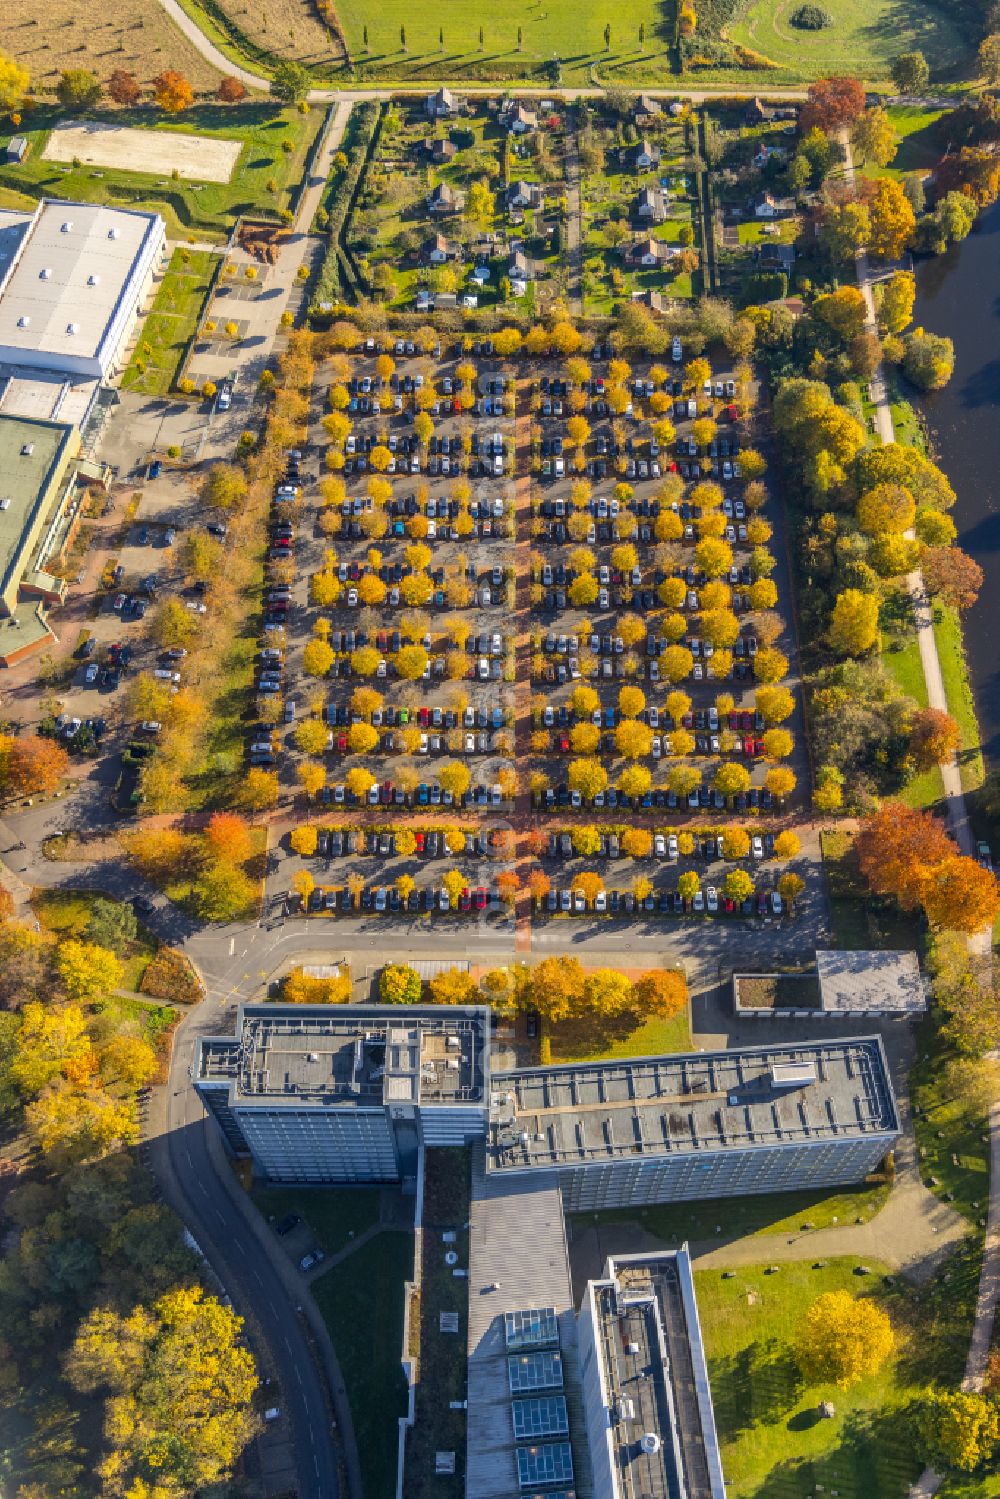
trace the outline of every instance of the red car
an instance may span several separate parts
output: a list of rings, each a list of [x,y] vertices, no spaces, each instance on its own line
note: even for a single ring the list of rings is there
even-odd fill
[[[467,912],[471,909],[472,899],[470,889],[464,888],[461,894],[459,903],[461,911]]]
[[[425,834],[422,832],[415,832],[415,851],[420,854],[423,854],[425,850]]]
[[[346,753],[348,745],[347,737],[346,734],[340,734],[337,739],[336,744],[337,751],[341,753]]]
[[[474,894],[475,909],[480,912],[486,907],[488,899],[488,893],[485,887],[478,887]]]
[[[743,741],[743,753],[749,757],[753,757],[755,750],[755,742],[753,736],[749,735]]]
[[[430,722],[430,710],[424,707],[418,710],[418,721],[421,727],[428,727]]]
[[[567,735],[564,734],[560,736],[558,746],[561,753],[568,753],[570,749],[570,741]]]

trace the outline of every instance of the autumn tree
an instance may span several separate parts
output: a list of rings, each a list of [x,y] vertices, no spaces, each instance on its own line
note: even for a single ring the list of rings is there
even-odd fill
[[[56,957],[56,967],[64,989],[71,1000],[86,1004],[112,993],[121,983],[124,971],[123,965],[114,952],[97,944],[68,939],[60,943]]]
[[[589,758],[581,758],[570,762],[567,775],[569,785],[572,790],[578,791],[584,800],[591,801],[600,792],[606,790],[608,783],[608,774],[599,761]]]
[[[924,1399],[917,1422],[921,1454],[926,1462],[938,1469],[971,1472],[980,1467],[992,1457],[1000,1440],[1000,1412],[994,1399],[985,1394],[972,1391],[930,1391]]]
[[[106,87],[108,95],[115,103],[125,107],[134,107],[140,100],[142,93],[142,87],[135,75],[126,69],[115,69],[109,76]]]
[[[679,970],[654,969],[646,972],[634,983],[632,991],[632,1005],[639,1015],[653,1015],[662,1019],[669,1019],[683,1012],[687,1004],[688,993],[685,977]]]
[[[220,102],[227,104],[235,104],[241,102],[246,96],[246,89],[243,83],[236,76],[230,75],[222,78],[218,86],[217,93]]]
[[[932,865],[925,870],[921,884],[921,904],[931,926],[974,934],[993,924],[1000,910],[1000,888],[992,871],[985,869],[973,858],[956,853]]]
[[[92,108],[101,97],[102,87],[100,80],[93,73],[86,69],[70,69],[62,71],[56,90],[57,97],[61,106],[68,111],[84,113]]]
[[[168,114],[177,114],[191,107],[194,97],[192,86],[184,76],[175,70],[168,69],[155,77],[153,81],[154,99],[158,106]]]
[[[799,113],[800,131],[805,134],[816,127],[828,136],[845,126],[850,126],[865,112],[865,86],[856,78],[842,75],[819,79],[809,86],[807,98]]]
[[[245,820],[236,813],[214,812],[205,827],[204,838],[208,855],[225,863],[239,865],[245,863],[251,856],[253,847],[251,831]]]
[[[17,736],[5,746],[0,746],[0,774],[7,789],[18,795],[52,794],[68,770],[69,759],[66,750],[53,739],[39,736]]]
[[[962,610],[970,608],[975,604],[985,576],[979,565],[958,547],[928,547],[921,557],[921,568],[925,584],[929,592],[951,607]]]
[[[530,998],[535,1008],[551,1023],[556,1023],[569,1017],[579,1007],[584,991],[585,971],[577,958],[563,956],[554,956],[543,959],[532,968],[530,979]]]
[[[888,1315],[871,1299],[853,1297],[844,1289],[821,1295],[808,1309],[799,1330],[797,1356],[803,1374],[814,1383],[832,1382],[843,1390],[876,1374],[893,1352],[895,1339]]]
[[[276,805],[279,797],[279,785],[277,773],[258,767],[251,767],[244,774],[235,792],[235,798],[238,805],[251,813],[264,811]]]
[[[456,967],[442,970],[428,981],[428,991],[430,999],[436,1004],[470,1005],[479,1002],[479,993],[476,983],[469,971]]]
[[[877,642],[879,605],[877,598],[851,587],[837,595],[828,635],[830,646],[838,654],[850,656],[860,656],[872,649]]]
[[[886,110],[879,106],[866,109],[854,122],[851,133],[852,146],[857,157],[864,162],[872,162],[881,167],[887,166],[895,159],[899,146],[899,136]]]
[[[888,801],[861,823],[854,847],[859,868],[873,890],[878,894],[892,896],[905,909],[913,909],[921,902],[927,869],[940,864],[954,855],[955,846],[936,817],[898,802]]]
[[[955,357],[953,340],[945,336],[938,335],[919,327],[906,334],[903,340],[903,369],[908,379],[922,390],[929,391],[941,389],[948,383],[954,370]]]
[[[916,711],[910,721],[910,751],[916,770],[927,771],[933,766],[945,764],[953,756],[960,742],[960,729],[955,719],[941,709],[929,708]]]
[[[97,1307],[83,1320],[65,1360],[64,1373],[72,1388],[86,1395],[106,1389],[105,1436],[110,1450],[98,1468],[110,1493],[151,1495],[146,1483],[149,1453],[156,1453],[156,1487],[168,1494],[207,1488],[226,1478],[258,1428],[252,1404],[258,1385],[253,1358],[242,1337],[242,1319],[195,1283],[170,1290],[150,1308],[139,1306],[126,1315],[105,1304]]]
[[[379,979],[379,997],[384,1003],[397,1004],[410,1004],[419,1002],[422,994],[422,982],[416,970],[407,964],[389,964],[383,967]]]

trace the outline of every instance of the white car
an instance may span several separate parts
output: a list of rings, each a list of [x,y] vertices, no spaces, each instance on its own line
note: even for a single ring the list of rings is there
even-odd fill
[[[763,859],[764,855],[764,851],[762,838],[758,835],[753,837],[751,843],[752,855],[754,859]]]
[[[667,857],[667,848],[666,839],[663,834],[658,833],[654,835],[653,845],[655,857],[661,859]]]
[[[710,914],[715,914],[718,910],[718,895],[715,886],[708,886],[705,893],[707,909]]]
[[[672,861],[676,861],[679,856],[679,847],[676,835],[670,834],[667,842],[668,856]]]
[[[699,889],[694,895],[692,901],[692,908],[694,912],[702,913],[705,909],[705,897],[703,892]]]

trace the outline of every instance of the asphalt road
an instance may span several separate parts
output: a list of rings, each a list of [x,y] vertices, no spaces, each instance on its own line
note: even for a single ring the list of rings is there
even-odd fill
[[[168,1199],[191,1232],[232,1301],[236,1311],[246,1319],[249,1338],[264,1356],[261,1362],[279,1386],[273,1402],[280,1407],[297,1471],[299,1499],[338,1499],[341,1492],[329,1410],[296,1299],[278,1269],[279,1248],[269,1254],[235,1201],[240,1189],[211,1147],[209,1131],[214,1128],[188,1080],[197,1036],[219,1031],[225,1024],[224,1006],[210,997],[187,1018],[176,1034],[169,1086],[160,1097],[159,1130],[150,1140],[150,1164]]]

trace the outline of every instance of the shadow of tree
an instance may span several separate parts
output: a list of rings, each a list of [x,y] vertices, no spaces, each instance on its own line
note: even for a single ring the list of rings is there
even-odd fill
[[[709,1373],[718,1430],[724,1440],[731,1440],[742,1431],[758,1424],[774,1424],[798,1402],[803,1386],[800,1372],[787,1347],[774,1339],[750,1344],[735,1354],[709,1361]]]

